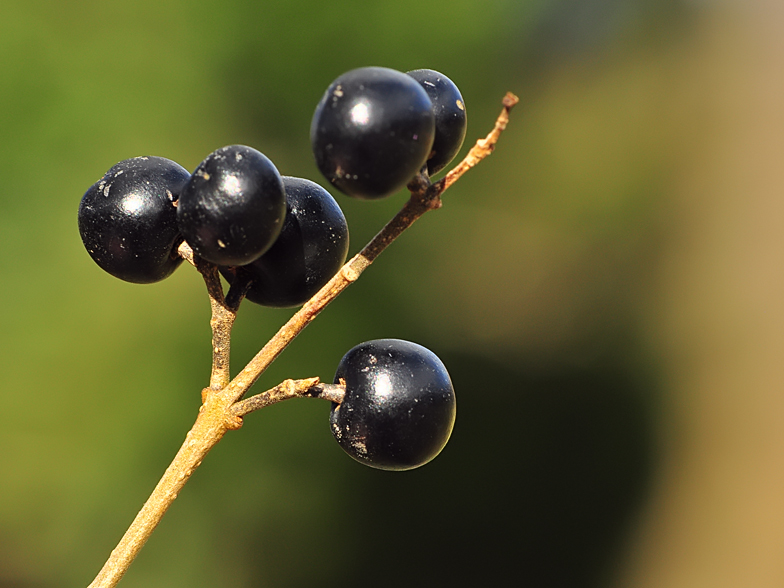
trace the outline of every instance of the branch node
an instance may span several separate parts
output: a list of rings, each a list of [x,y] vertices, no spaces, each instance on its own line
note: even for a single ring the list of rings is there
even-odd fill
[[[236,415],[231,412],[232,411],[227,411],[225,415],[224,424],[227,430],[235,430],[240,429],[243,425],[243,420],[242,416]]]
[[[353,267],[348,263],[341,268],[340,273],[345,280],[349,282],[355,282],[359,277],[360,273]]]

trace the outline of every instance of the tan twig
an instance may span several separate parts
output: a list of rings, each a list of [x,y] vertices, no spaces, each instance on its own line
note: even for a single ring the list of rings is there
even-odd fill
[[[198,270],[203,277],[209,296],[211,308],[211,316],[210,323],[212,334],[212,365],[209,389],[215,392],[222,389],[230,382],[230,337],[239,305],[250,284],[246,283],[237,283],[230,292],[231,296],[225,296],[221,282],[218,267],[196,256],[187,242],[183,241],[178,249],[178,253]]]
[[[414,181],[410,198],[400,212],[310,300],[286,323],[233,380],[229,381],[229,338],[239,300],[229,308],[224,297],[217,270],[196,257],[186,242],[177,251],[203,274],[210,296],[212,309],[213,365],[209,387],[202,391],[203,402],[196,420],[185,441],[149,498],[89,588],[112,588],[118,583],[176,496],[209,451],[228,431],[242,426],[242,415],[288,398],[311,396],[339,402],[342,396],[339,386],[318,384],[318,378],[294,381],[288,380],[265,392],[242,401],[242,397],[278,355],[324,308],[361,275],[383,250],[428,210],[440,208],[440,195],[468,170],[490,154],[507,123],[509,111],[518,101],[514,95],[506,94],[503,110],[490,134],[475,145],[461,162],[441,180],[432,185],[427,181]]]
[[[317,394],[308,394],[319,382],[319,377],[305,379],[298,380],[286,379],[278,385],[266,391],[237,402],[231,406],[231,413],[237,417],[242,417],[252,412],[291,398],[310,396],[317,396]]]
[[[206,401],[199,413],[194,425],[188,433],[184,442],[170,465],[146,502],[112,553],[104,566],[88,588],[107,588],[116,586],[171,504],[209,450],[219,441],[227,431],[238,426],[237,421],[227,421],[225,407],[215,405],[215,395],[206,395]]]

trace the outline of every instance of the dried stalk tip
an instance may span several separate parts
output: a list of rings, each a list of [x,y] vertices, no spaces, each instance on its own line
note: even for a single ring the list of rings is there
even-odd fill
[[[177,250],[178,253],[182,258],[195,267],[195,262],[193,250],[190,246],[186,241],[182,241]]]

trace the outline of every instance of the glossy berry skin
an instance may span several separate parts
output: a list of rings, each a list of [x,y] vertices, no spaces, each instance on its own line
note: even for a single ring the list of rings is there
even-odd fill
[[[364,199],[374,199],[386,196],[405,186],[419,171],[430,154],[435,132],[435,119],[430,100],[421,85],[404,73],[389,68],[367,67],[349,71],[333,81],[317,106],[311,125],[311,143],[318,168],[330,182],[345,194]]]
[[[467,124],[465,105],[459,90],[455,84],[446,76],[436,71],[428,69],[420,69],[407,72],[407,74],[417,80],[426,91],[432,103],[435,117],[435,136],[431,154],[427,161],[429,175],[434,175],[452,161],[460,149],[465,139]]]
[[[443,364],[435,354],[418,344],[395,339],[383,339],[363,343],[351,349],[340,362],[335,377],[335,384],[345,380],[345,397],[339,405],[333,403],[330,419],[332,433],[342,448],[354,459],[366,465],[384,470],[406,470],[418,467],[430,461],[443,449],[451,434],[456,414],[456,402],[451,380]]]
[[[246,272],[254,282],[246,295],[247,299],[260,305],[274,307],[289,307],[302,305],[336,274],[345,261],[348,252],[349,236],[346,220],[336,201],[324,188],[309,180],[283,176],[287,205],[286,216],[281,233],[273,246],[257,260],[239,268],[220,268],[224,276],[231,284],[237,272]]]
[[[258,150],[242,145],[232,145],[216,150],[201,162],[182,191],[177,210],[177,219],[181,234],[199,257],[218,265],[243,265],[254,261],[270,248],[279,234],[285,217],[285,197],[281,176],[272,162]]]
[[[173,161],[159,157],[138,157],[118,162],[97,182],[87,190],[80,203],[78,214],[79,231],[86,249],[96,263],[111,275],[132,283],[153,283],[168,277],[183,261],[175,252],[182,240],[176,221],[176,203],[181,190],[190,177],[189,172]]]

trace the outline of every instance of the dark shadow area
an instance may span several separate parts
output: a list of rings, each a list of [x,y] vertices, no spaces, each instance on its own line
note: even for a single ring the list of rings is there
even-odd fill
[[[341,585],[385,587],[418,586],[503,586],[585,588],[604,585],[627,529],[644,496],[644,492],[653,464],[651,393],[642,382],[614,366],[529,368],[515,369],[474,357],[447,357],[443,359],[450,369],[458,396],[458,418],[453,437],[443,454],[426,467],[407,473],[378,474],[357,479],[353,501],[357,535],[335,553],[346,560]]]

